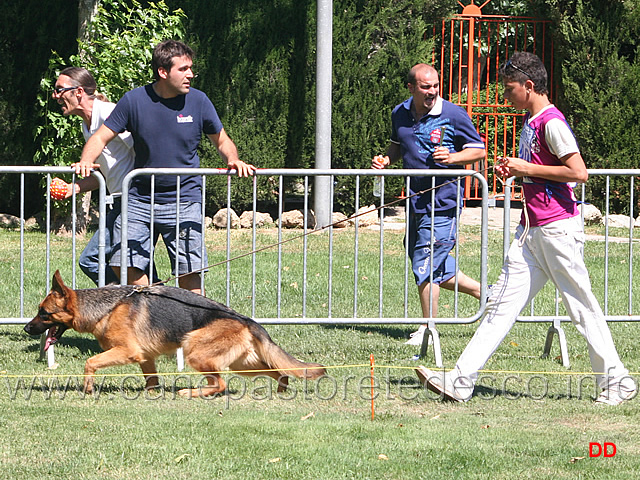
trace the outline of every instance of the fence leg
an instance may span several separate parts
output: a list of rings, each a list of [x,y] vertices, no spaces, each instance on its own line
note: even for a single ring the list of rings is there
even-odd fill
[[[566,368],[570,368],[570,365],[565,334],[559,320],[554,320],[553,323],[548,330],[543,354],[541,358],[548,358],[551,352],[554,334],[557,334],[560,348],[562,364]]]
[[[420,352],[420,358],[424,358],[426,355],[430,339],[432,339],[434,354],[435,363],[438,368],[442,368],[443,367],[439,334],[434,324],[430,322],[425,330],[422,344]]]
[[[54,368],[55,364],[55,355],[54,350],[55,352],[55,348],[52,344],[47,351],[47,358],[48,368]]]
[[[178,371],[183,371],[184,369],[184,359],[183,348],[178,348],[176,352],[176,356],[177,368]]]
[[[40,361],[44,360],[45,354],[45,352],[44,347],[47,336],[46,332],[40,336],[40,348],[39,361]]]

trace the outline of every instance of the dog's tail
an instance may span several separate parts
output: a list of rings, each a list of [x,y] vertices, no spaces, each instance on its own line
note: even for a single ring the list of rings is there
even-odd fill
[[[300,361],[274,343],[266,331],[264,331],[264,335],[259,335],[257,344],[259,357],[271,368],[278,370],[282,375],[293,376],[299,378],[316,379],[326,374],[325,366],[317,363],[308,363]]]

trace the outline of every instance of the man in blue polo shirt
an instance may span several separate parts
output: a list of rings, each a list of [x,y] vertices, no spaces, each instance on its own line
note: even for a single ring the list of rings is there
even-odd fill
[[[136,156],[134,168],[199,168],[200,162],[197,151],[203,132],[212,140],[229,169],[235,169],[240,177],[251,175],[256,168],[240,160],[235,145],[226,133],[212,103],[204,93],[191,87],[193,50],[182,42],[166,40],[155,47],[152,58],[152,66],[155,82],[128,92],[120,100],[109,117],[85,145],[80,162],[76,165],[76,173],[88,176],[104,146],[120,132],[126,130],[132,133]],[[203,228],[201,214],[202,177],[197,175],[180,175],[180,234],[176,239],[177,188],[175,176],[157,175],[154,183],[153,226],[155,238],[151,239],[151,176],[136,176],[129,191],[128,215],[128,238],[129,248],[127,278],[131,284],[144,285],[149,283],[147,273],[150,262],[151,241],[156,242],[158,235],[162,235],[173,267],[178,254],[178,271],[180,287],[202,294],[200,271],[207,266],[206,248],[202,256]],[[120,224],[116,222],[114,233],[114,249],[111,259],[111,266],[118,274],[120,269]]]
[[[387,154],[374,157],[371,167],[381,169],[401,159],[405,169],[441,169],[456,168],[479,161],[485,157],[485,147],[465,110],[439,97],[439,74],[433,67],[425,64],[418,64],[411,69],[407,78],[407,84],[411,97],[395,107],[392,113],[392,132]],[[456,241],[456,212],[462,205],[462,191],[458,192],[458,182],[446,177],[435,177],[435,189],[432,189],[432,177],[411,177],[409,195],[422,191],[426,192],[411,197],[409,217],[408,248],[421,302],[423,316],[430,319],[437,316],[439,292],[440,287],[451,290],[455,289],[456,277],[459,291],[480,298],[480,284],[456,269],[455,259],[450,255]],[[412,333],[408,344],[421,346],[426,325],[422,325],[417,332]],[[432,222],[432,208],[434,213],[434,239],[431,238]]]

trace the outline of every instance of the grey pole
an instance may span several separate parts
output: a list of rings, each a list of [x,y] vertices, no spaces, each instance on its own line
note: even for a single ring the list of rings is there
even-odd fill
[[[332,95],[332,27],[333,5],[332,0],[317,0],[317,63],[316,86],[316,157],[315,168],[325,170],[331,168],[331,117]],[[315,180],[314,197],[314,209],[317,223],[316,227],[323,227],[331,224],[331,177],[325,176],[317,176]]]

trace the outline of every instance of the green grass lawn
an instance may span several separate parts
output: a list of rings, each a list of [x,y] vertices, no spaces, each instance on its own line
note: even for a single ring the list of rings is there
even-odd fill
[[[106,369],[95,379],[101,390],[89,398],[78,390],[85,359],[101,351],[94,337],[67,331],[56,349],[57,368],[50,370],[38,358],[39,342],[23,333],[20,326],[0,326],[0,467],[3,478],[155,479],[159,478],[274,479],[405,479],[410,478],[477,479],[630,479],[640,468],[640,418],[637,398],[617,408],[593,405],[595,389],[585,342],[571,325],[565,325],[572,369],[566,370],[559,361],[557,343],[550,358],[541,359],[547,324],[517,324],[487,365],[473,399],[464,405],[442,403],[420,385],[414,373],[416,348],[403,344],[412,325],[267,325],[275,342],[300,359],[327,364],[328,376],[317,382],[292,381],[288,393],[278,394],[272,381],[228,374],[229,393],[209,400],[177,398],[173,390],[201,381],[192,371],[176,372],[175,359],[163,357],[159,362],[164,388],[146,392],[137,365]],[[353,247],[347,231],[334,235],[332,316],[350,316],[354,305],[349,290],[353,276]],[[359,316],[378,315],[378,233],[362,232],[359,255]],[[403,309],[402,233],[385,234],[384,316],[394,316]],[[328,315],[326,235],[310,237],[308,316]],[[301,242],[283,247],[283,317],[300,315]],[[16,313],[15,233],[0,230],[0,257],[7,273],[0,281],[0,310],[5,317]],[[40,234],[28,234],[25,315],[31,316],[45,292]],[[257,307],[273,315],[278,253],[266,252],[257,273]],[[640,371],[636,323],[611,323],[612,334],[624,363],[635,374]],[[478,325],[440,325],[444,364],[451,367]],[[251,257],[231,266],[231,306],[244,313],[251,312],[251,287],[245,280]],[[477,230],[463,230],[460,264],[472,277],[479,267]],[[597,296],[602,299],[602,244],[588,242],[585,252]],[[57,239],[52,268],[61,268],[65,281],[72,275],[68,239]],[[610,281],[609,308],[615,313],[627,311],[627,282]],[[224,303],[226,275],[225,267],[207,274],[207,295]],[[628,246],[610,246],[610,268],[615,276],[628,271]],[[501,266],[501,235],[490,236],[489,282],[496,280]],[[618,451],[613,458],[589,458],[589,442],[614,443]],[[217,232],[208,239],[210,260],[225,258],[225,239]],[[553,289],[548,285],[537,308],[554,312]],[[252,245],[245,232],[234,232],[233,242],[239,252]],[[461,315],[472,315],[478,303],[461,297]],[[409,292],[409,316],[418,315],[415,286]],[[374,357],[374,418],[372,420],[370,354]],[[443,298],[442,316],[453,312],[451,296]],[[78,271],[78,287],[91,286]],[[271,242],[274,232],[265,232],[261,242]],[[420,362],[433,367],[433,354]]]

